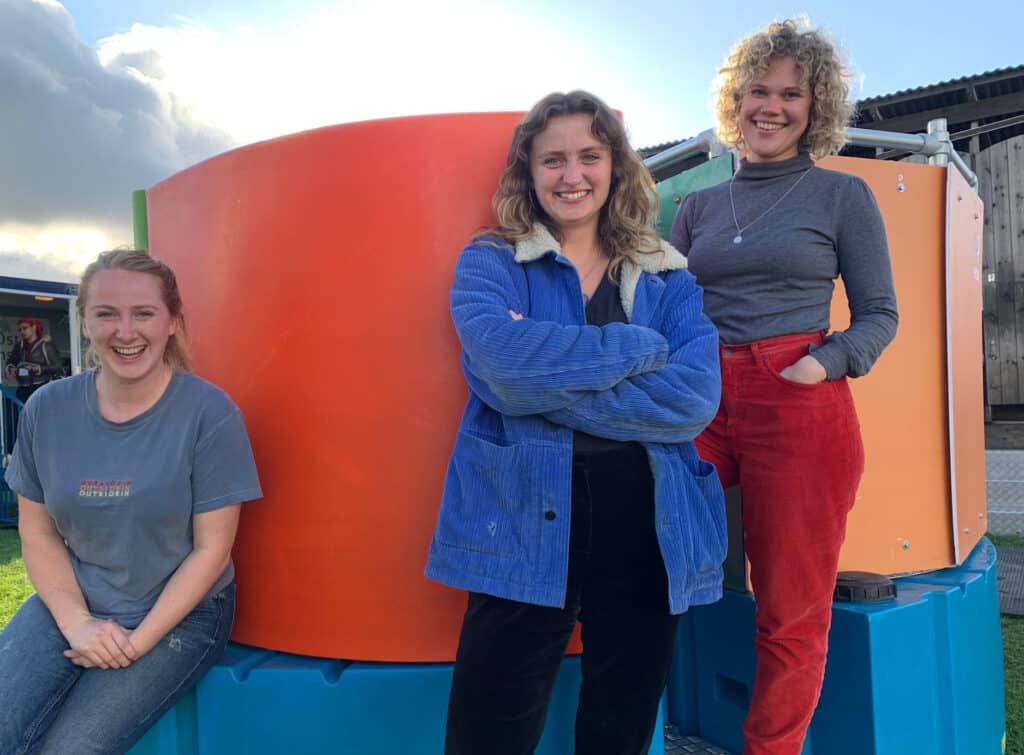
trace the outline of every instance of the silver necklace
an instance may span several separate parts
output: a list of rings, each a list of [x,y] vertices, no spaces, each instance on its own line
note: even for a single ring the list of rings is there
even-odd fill
[[[778,199],[763,212],[748,223],[741,227],[738,222],[733,194],[733,186],[735,175],[730,179],[729,186],[729,192],[730,202],[734,224],[736,228],[736,235],[733,240],[733,245],[739,245],[743,240],[743,232],[772,211],[786,196],[793,191],[796,187],[810,171],[812,169],[807,169],[800,176]]]

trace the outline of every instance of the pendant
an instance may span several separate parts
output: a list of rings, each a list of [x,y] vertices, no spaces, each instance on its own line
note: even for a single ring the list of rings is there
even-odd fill
[[[739,234],[735,236],[733,240],[733,244],[736,245],[740,244],[743,240],[743,236]]]

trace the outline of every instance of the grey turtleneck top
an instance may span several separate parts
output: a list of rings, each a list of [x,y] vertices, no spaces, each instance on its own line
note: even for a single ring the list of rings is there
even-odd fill
[[[872,192],[861,178],[816,167],[806,153],[785,161],[766,163],[742,162],[733,184],[736,217],[742,230],[742,243],[732,243],[737,234],[727,182],[688,195],[676,216],[670,236],[671,243],[688,258],[689,268],[704,290],[705,312],[718,328],[723,344],[742,344],[778,336],[828,330],[834,281],[841,274],[850,306],[851,324],[847,331],[831,333],[813,355],[825,368],[828,380],[865,375],[896,332],[898,318],[886,236],[881,215]],[[799,184],[763,217],[759,217],[799,180]]]

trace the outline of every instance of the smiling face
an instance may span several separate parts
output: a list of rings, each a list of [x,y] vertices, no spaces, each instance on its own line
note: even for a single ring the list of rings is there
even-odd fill
[[[99,270],[88,282],[82,327],[108,379],[131,384],[162,379],[171,368],[163,359],[169,338],[177,331],[177,323],[164,303],[159,280],[154,275],[118,269]]]
[[[533,138],[530,153],[530,167],[531,181],[540,206],[560,230],[578,227],[592,227],[596,234],[601,209],[608,200],[612,174],[612,149],[591,133],[592,115],[580,113],[551,118],[546,127]]]
[[[808,127],[812,100],[809,88],[792,56],[772,59],[764,74],[751,81],[741,101],[739,111],[739,124],[749,162],[773,162],[789,159],[798,155],[801,138]]]

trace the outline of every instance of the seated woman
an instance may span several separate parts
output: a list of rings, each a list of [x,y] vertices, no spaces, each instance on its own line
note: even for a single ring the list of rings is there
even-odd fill
[[[725,543],[723,492],[711,466],[699,460],[692,440],[714,416],[720,393],[716,330],[702,313],[702,295],[680,254],[659,239],[652,225],[658,213],[649,173],[628,144],[622,124],[603,102],[589,93],[550,94],[535,105],[516,128],[494,202],[498,227],[469,243],[458,261],[450,302],[470,395],[452,454],[426,575],[470,593],[458,649],[448,713],[446,753],[532,754],[541,735],[549,696],[574,624],[582,621],[582,686],[575,728],[578,753],[647,753],[667,676],[679,614],[692,605],[712,602],[720,597]]]
[[[98,368],[42,387],[27,403],[6,480],[19,497],[21,546],[28,575],[37,591],[20,609],[0,637],[0,753],[124,753],[214,664],[227,642],[233,619],[235,587],[230,554],[242,502],[262,497],[242,415],[225,393],[190,372],[181,300],[173,272],[160,261],[139,250],[105,252],[84,271],[78,302],[83,331],[90,341],[89,361]]]

